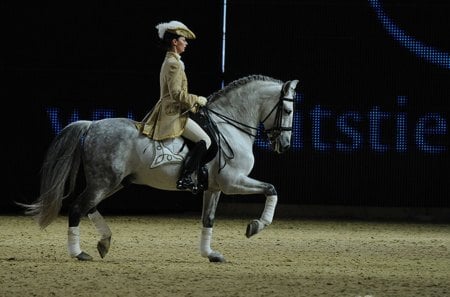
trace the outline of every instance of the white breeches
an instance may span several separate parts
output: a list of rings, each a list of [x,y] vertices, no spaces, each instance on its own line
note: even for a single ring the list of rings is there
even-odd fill
[[[207,133],[193,120],[189,118],[188,119],[185,128],[184,133],[183,131],[182,136],[194,142],[195,143],[199,142],[200,140],[204,140],[206,144],[206,148],[208,149],[209,148],[211,144],[211,140]]]

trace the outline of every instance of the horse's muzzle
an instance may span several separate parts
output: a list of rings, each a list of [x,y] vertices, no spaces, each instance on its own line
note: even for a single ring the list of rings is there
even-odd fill
[[[289,143],[285,145],[281,144],[281,142],[279,141],[274,141],[276,142],[272,142],[272,150],[279,154],[286,152],[290,148],[290,144]]]

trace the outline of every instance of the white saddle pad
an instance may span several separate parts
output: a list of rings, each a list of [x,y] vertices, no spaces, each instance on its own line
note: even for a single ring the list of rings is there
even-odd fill
[[[188,149],[186,145],[183,146],[184,142],[182,138],[176,138],[172,139],[169,139],[161,141],[156,141],[154,147],[154,158],[149,168],[155,168],[162,165],[169,163],[181,163],[186,155],[188,151]]]

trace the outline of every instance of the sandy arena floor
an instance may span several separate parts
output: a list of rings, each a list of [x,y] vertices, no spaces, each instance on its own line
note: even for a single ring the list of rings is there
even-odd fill
[[[244,220],[218,218],[214,229],[213,248],[223,253],[228,263],[210,263],[197,252],[200,229],[200,219],[195,217],[161,217],[157,216],[139,217],[106,217],[113,233],[113,239],[110,253],[102,260],[96,252],[97,235],[94,228],[87,219],[82,221],[82,249],[94,257],[94,261],[82,262],[69,258],[66,251],[66,218],[60,217],[42,232],[30,217],[0,216],[0,296],[171,296],[228,296],[232,297],[243,296],[353,296],[450,296],[450,225],[422,224],[381,223],[344,221],[276,220],[269,228],[249,239],[244,236],[246,225],[252,218]]]

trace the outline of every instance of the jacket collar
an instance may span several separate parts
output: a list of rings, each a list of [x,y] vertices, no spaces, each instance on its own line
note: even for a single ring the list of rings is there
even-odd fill
[[[166,55],[166,59],[168,58],[173,57],[180,63],[183,70],[184,72],[185,68],[185,65],[183,61],[181,60],[181,56],[178,54],[174,52],[168,51],[167,51]]]
[[[166,54],[166,58],[173,57],[174,57],[179,61],[181,60],[181,56],[180,55],[176,53],[171,51],[167,51]]]

